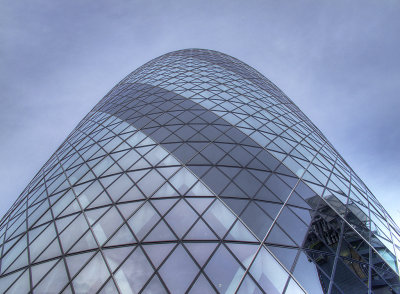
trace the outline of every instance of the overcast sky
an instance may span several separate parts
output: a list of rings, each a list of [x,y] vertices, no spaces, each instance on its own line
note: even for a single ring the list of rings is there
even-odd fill
[[[132,1],[124,0],[104,1],[0,0],[0,215],[4,214],[33,177],[77,124],[106,93],[120,80],[143,63],[170,51],[192,47],[218,50],[241,60],[258,70],[284,91],[321,130],[396,220],[400,224],[400,157],[399,153],[400,133],[399,129],[400,93],[400,2],[395,0],[327,1],[233,1],[204,0],[168,1]]]

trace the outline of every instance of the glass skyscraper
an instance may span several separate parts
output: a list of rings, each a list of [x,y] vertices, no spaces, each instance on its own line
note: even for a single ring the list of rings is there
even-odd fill
[[[400,255],[400,230],[379,202],[318,129],[281,90],[251,67],[230,56],[210,50],[188,49],[166,54],[147,63],[130,74],[113,88],[78,125],[37,174],[0,222],[0,293],[294,293],[400,293],[398,266]]]

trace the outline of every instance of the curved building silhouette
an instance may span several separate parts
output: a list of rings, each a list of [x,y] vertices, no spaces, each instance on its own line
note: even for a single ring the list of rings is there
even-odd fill
[[[9,293],[318,293],[400,293],[398,269],[400,230],[382,206],[324,136],[284,93],[254,69],[234,58],[215,51],[196,49],[187,49],[166,54],[147,63],[130,74],[113,88],[79,124],[38,173],[0,222],[0,293]]]

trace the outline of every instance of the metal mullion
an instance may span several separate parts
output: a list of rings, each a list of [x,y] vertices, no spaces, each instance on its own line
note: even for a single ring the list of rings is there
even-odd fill
[[[336,272],[337,263],[340,255],[341,247],[343,240],[344,227],[345,223],[345,218],[348,211],[349,199],[350,199],[351,183],[352,174],[350,174],[349,189],[347,195],[346,207],[344,216],[342,218],[339,213],[338,216],[341,217],[342,221],[340,232],[340,235],[337,249],[336,250],[335,258],[334,263],[332,268],[332,272],[330,278],[330,283],[328,289],[328,293],[326,294],[331,294],[334,279]]]
[[[93,229],[89,222],[88,218],[84,212],[84,210],[81,204],[78,200],[74,190],[72,188],[71,182],[70,182],[68,177],[67,176],[67,180],[71,188],[73,194],[81,210],[81,212],[85,219],[93,237],[98,246],[98,253],[99,251],[109,272],[112,279],[113,278],[114,280],[113,272],[112,272],[107,260],[105,257],[99,242],[96,237],[96,236],[93,231]],[[67,270],[68,277],[71,282],[71,288],[73,288],[72,285],[72,281],[70,276],[69,275],[69,270]],[[118,286],[119,285],[116,285],[117,287],[117,291],[121,292]],[[61,169],[62,167],[64,173],[65,175],[65,171],[62,165],[61,164]],[[82,236],[75,242],[79,242],[83,235]],[[57,231],[57,237],[59,236]],[[73,146],[74,150],[76,149]],[[65,264],[67,263],[64,260]],[[89,166],[89,170],[91,170],[90,168]],[[79,152],[78,155],[80,156]],[[89,260],[91,260],[94,258],[92,257],[93,258]],[[96,254],[92,255],[95,256],[95,255]]]
[[[61,290],[67,289],[68,285],[71,285],[70,287],[72,291],[73,294],[75,293],[75,291],[73,287],[71,281],[72,281],[69,272],[65,256],[65,252],[62,245],[60,238],[60,236],[57,225],[56,224],[55,217],[52,210],[52,206],[47,192],[47,184],[45,180],[44,180],[45,192],[47,196],[46,198],[48,202],[49,206],[49,210],[51,214],[53,220],[49,223],[53,223],[54,229],[55,227],[56,237],[57,239],[60,247],[61,253],[61,260],[63,261],[65,270],[69,281],[65,287]],[[60,162],[56,153],[52,156],[56,156],[57,160],[58,164]],[[54,265],[52,269],[54,269]],[[41,281],[37,283],[39,284]],[[54,241],[55,240],[51,241],[54,242]],[[43,177],[44,178],[44,174]]]
[[[265,246],[263,246],[273,227],[276,224],[277,220],[288,202],[291,196],[297,187],[308,168],[311,164],[313,160],[316,156],[316,153],[313,158],[309,163],[307,169],[305,169],[295,185],[292,189],[279,211],[272,223],[261,243],[260,247],[259,248],[256,252],[253,258],[245,272],[242,277],[236,289],[235,293],[237,293],[243,282],[245,277],[249,272],[250,269],[262,248]],[[304,291],[305,289],[300,285],[292,274],[286,268],[280,261],[275,258],[275,254],[274,256],[266,247],[266,249],[274,258],[289,275],[291,277],[296,281],[303,290]]]

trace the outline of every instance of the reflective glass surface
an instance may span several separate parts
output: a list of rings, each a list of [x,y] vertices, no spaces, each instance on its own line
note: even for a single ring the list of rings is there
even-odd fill
[[[400,230],[375,197],[318,129],[281,90],[255,70],[237,59],[215,51],[196,49],[188,49],[169,53],[152,60],[130,74],[113,88],[78,125],[29,184],[0,222],[0,293],[328,293],[400,293],[398,269],[400,254]]]

